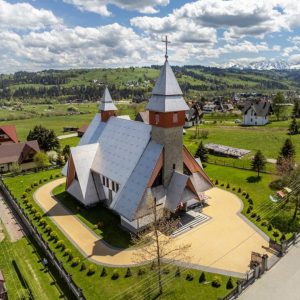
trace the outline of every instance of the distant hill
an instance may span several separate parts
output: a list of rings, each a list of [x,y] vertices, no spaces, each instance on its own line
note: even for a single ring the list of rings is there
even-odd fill
[[[151,66],[151,67],[103,69],[46,70],[39,72],[19,72],[9,75],[0,75],[0,100],[5,101],[13,99],[25,102],[42,101],[51,101],[54,99],[60,102],[67,100],[73,100],[77,99],[86,100],[97,100],[101,95],[105,85],[109,86],[113,97],[117,100],[122,99],[134,99],[138,101],[146,100],[149,96],[159,72],[160,66]],[[215,96],[220,95],[229,97],[236,92],[258,92],[266,94],[273,94],[277,91],[289,92],[294,91],[300,91],[300,70],[287,69],[282,66],[277,66],[279,70],[273,69],[269,66],[265,65],[268,70],[258,70],[254,68],[242,69],[231,66],[230,68],[221,68],[190,65],[173,67],[177,78],[186,97],[198,99],[203,96]]]

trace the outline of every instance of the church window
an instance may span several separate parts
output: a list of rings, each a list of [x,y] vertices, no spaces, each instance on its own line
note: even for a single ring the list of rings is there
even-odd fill
[[[112,190],[115,191],[115,183],[116,182],[112,181]]]
[[[102,176],[102,183],[105,187],[105,176]]]
[[[173,123],[178,123],[178,113],[174,113],[173,116]]]
[[[106,187],[109,187],[109,180],[110,179],[106,178]]]
[[[160,120],[159,115],[157,112],[155,115],[155,124],[158,124]]]
[[[176,168],[176,164],[173,164],[173,170],[177,169]]]
[[[118,192],[119,188],[119,184],[117,182],[116,184],[116,192]]]

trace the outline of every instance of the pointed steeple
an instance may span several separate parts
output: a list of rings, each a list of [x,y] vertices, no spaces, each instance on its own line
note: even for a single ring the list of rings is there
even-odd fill
[[[160,75],[156,82],[156,83],[152,92],[152,96],[150,99],[146,109],[150,111],[163,112],[168,112],[185,111],[189,109],[183,97],[182,91],[172,70],[166,57],[165,62],[160,72]]]
[[[111,97],[110,93],[107,87],[106,86],[103,95],[103,97],[101,99],[99,109],[101,111],[116,111],[117,109],[117,108],[113,102],[112,98]]]
[[[107,87],[106,87],[104,91],[103,97],[101,99],[99,108],[101,116],[101,120],[102,122],[106,122],[111,116],[115,116],[116,114],[117,108],[113,102],[109,91]]]

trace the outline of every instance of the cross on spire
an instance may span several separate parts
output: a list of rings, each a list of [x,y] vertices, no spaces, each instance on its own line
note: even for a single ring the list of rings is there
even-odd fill
[[[165,57],[167,61],[168,59],[168,44],[172,42],[168,41],[168,37],[166,34],[165,38],[166,39],[161,41],[165,43]]]

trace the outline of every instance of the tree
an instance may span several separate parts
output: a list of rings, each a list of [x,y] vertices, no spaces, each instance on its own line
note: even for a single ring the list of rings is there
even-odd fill
[[[282,105],[285,103],[285,99],[283,94],[280,92],[279,91],[273,99],[273,105],[272,107],[275,115],[276,115],[278,121],[280,119],[286,110],[286,106]]]
[[[293,110],[292,115],[294,118],[300,118],[300,101],[296,100],[295,101]]]
[[[277,160],[277,169],[278,173],[282,175],[286,175],[290,173],[294,168],[295,164],[295,148],[293,144],[292,143],[291,139],[286,139],[284,144],[279,154],[279,156]]]
[[[257,171],[258,177],[260,176],[260,172],[264,170],[265,169],[266,161],[265,157],[264,156],[260,150],[258,150],[253,158],[251,162],[252,170]]]
[[[42,149],[46,151],[54,150],[59,149],[60,146],[59,141],[55,134],[53,130],[46,129],[46,128],[40,125],[36,125],[33,130],[30,130],[28,135],[27,138],[28,141],[33,140],[37,140],[40,147]]]
[[[173,239],[171,235],[178,227],[179,219],[168,218],[166,215],[162,215],[164,211],[157,211],[157,206],[156,201],[154,198],[152,204],[149,209],[152,209],[153,213],[153,219],[150,223],[148,229],[133,236],[132,240],[135,245],[142,248],[142,251],[138,251],[135,255],[137,263],[141,263],[147,261],[155,263],[153,265],[156,270],[156,275],[158,291],[159,296],[163,293],[163,283],[162,279],[163,269],[163,260],[167,259],[169,263],[175,260],[182,260],[183,258],[187,258],[187,252],[190,247],[190,244],[180,244]]]
[[[18,162],[13,162],[15,163],[12,163],[10,167],[10,171],[13,173],[17,173],[21,171],[21,167],[20,164],[16,163]]]
[[[63,155],[62,155],[59,151],[57,155],[56,164],[59,166],[63,166],[65,163],[65,159]]]
[[[299,133],[298,125],[295,116],[292,120],[292,121],[289,127],[288,134],[291,135],[295,135]]]
[[[203,162],[207,162],[208,158],[208,152],[206,148],[204,146],[202,140],[199,144],[198,148],[196,152],[196,155],[195,156],[201,160]]]
[[[62,155],[64,156],[66,162],[68,160],[70,153],[70,146],[69,145],[65,145],[65,146],[62,151]]]
[[[41,152],[37,152],[34,156],[33,160],[37,167],[39,168],[43,168],[50,165],[48,156],[45,153]]]

